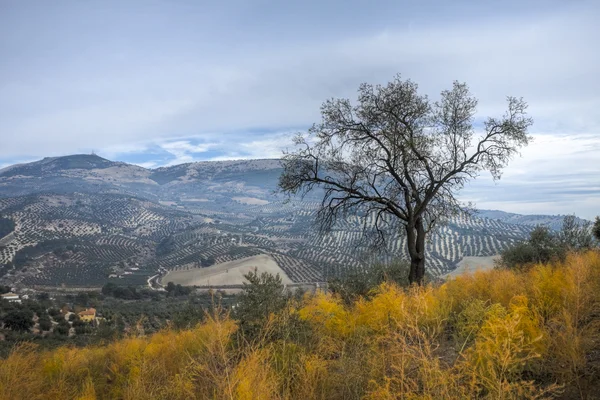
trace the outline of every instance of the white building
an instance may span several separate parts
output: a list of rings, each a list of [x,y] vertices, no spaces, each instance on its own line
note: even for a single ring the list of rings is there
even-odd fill
[[[11,292],[9,293],[8,293],[0,295],[2,299],[11,302],[21,303],[21,300],[17,294]]]

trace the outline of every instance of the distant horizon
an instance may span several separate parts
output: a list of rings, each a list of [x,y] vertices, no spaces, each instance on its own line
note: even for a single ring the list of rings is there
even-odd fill
[[[207,160],[199,159],[192,161],[169,165],[161,165],[154,167],[148,167],[132,162],[111,158],[98,153],[93,152],[91,153],[77,153],[49,156],[23,161],[12,164],[4,164],[0,165],[0,170],[14,166],[38,162],[47,159],[54,159],[75,156],[96,156],[111,162],[115,162],[124,163],[141,167],[150,170],[155,170],[155,169],[194,163],[213,162],[241,161],[260,160],[281,160],[281,158],[238,158],[214,160],[208,159]]]
[[[108,161],[140,167],[149,170],[155,170],[161,168],[175,167],[181,165],[197,163],[225,162],[229,161],[233,162],[254,161],[277,161],[282,159],[280,158],[263,158],[219,160],[200,160],[173,165],[150,168],[120,160],[108,158],[96,153],[75,153],[77,154],[72,154],[57,156],[45,157],[36,160],[14,164],[6,166],[0,166],[0,174],[6,169],[15,166],[28,164],[42,161],[45,159],[54,159],[75,156],[96,156]],[[579,218],[591,221],[595,218],[596,214],[588,216],[579,215],[575,212],[559,213],[535,213],[511,211],[499,208],[495,208],[479,207],[478,204],[475,204],[476,211],[494,211],[512,214],[531,216],[558,216],[575,215]]]

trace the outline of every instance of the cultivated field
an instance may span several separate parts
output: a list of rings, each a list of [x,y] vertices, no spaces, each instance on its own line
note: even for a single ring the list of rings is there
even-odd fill
[[[320,204],[313,198],[283,200],[273,194],[280,171],[278,160],[263,160],[188,164],[143,172],[143,168],[110,162],[95,156],[81,156],[43,160],[0,175],[0,214],[15,225],[1,233],[0,244],[0,284],[16,287],[48,286],[99,287],[109,281],[122,285],[144,284],[150,276],[167,271],[184,276],[183,280],[209,279],[186,271],[202,267],[202,274],[208,274],[219,265],[263,254],[271,256],[274,269],[296,283],[321,282],[353,272],[366,270],[374,263],[388,263],[407,258],[406,239],[397,221],[390,225],[386,247],[376,252],[366,244],[363,227],[372,227],[375,221],[373,214],[365,221],[359,212],[337,222],[329,232],[319,233],[315,228],[315,219]],[[489,258],[529,236],[535,221],[562,221],[560,217],[542,216],[530,217],[493,211],[468,216],[452,217],[431,234],[426,244],[427,269],[433,276],[442,276],[452,271],[464,258],[469,270],[472,263],[492,266]],[[243,272],[229,272],[210,277],[211,283],[241,281]],[[13,177],[27,174],[30,178],[15,181]],[[140,176],[140,181],[130,181],[132,176]],[[105,166],[100,175],[97,165]],[[121,174],[112,176],[113,169]]]
[[[249,205],[264,205],[269,204],[269,201],[261,199],[250,197],[232,197],[232,199],[241,203]]]
[[[161,280],[163,284],[171,283],[192,286],[210,286],[241,285],[245,280],[244,275],[252,271],[256,268],[259,272],[266,272],[280,275],[284,284],[289,284],[293,282],[270,256],[262,254],[219,264],[205,268],[195,268],[187,270],[171,271]]]
[[[445,275],[444,277],[449,278],[459,276],[463,274],[469,274],[479,270],[488,270],[493,268],[495,260],[499,259],[499,256],[491,256],[483,257],[471,256],[467,256],[462,258],[460,262],[457,264],[457,268],[451,272]]]

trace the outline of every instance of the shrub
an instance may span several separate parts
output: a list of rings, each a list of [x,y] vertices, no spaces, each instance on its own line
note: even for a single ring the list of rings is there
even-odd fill
[[[547,227],[541,226],[537,226],[530,234],[529,240],[524,242],[518,243],[516,245],[505,250],[501,254],[501,265],[511,268],[523,267],[527,267],[537,263],[547,263],[553,260],[559,260],[565,257],[566,251],[560,240],[558,235],[553,232]]]
[[[360,297],[368,297],[374,289],[384,282],[392,282],[402,287],[407,287],[409,284],[408,277],[408,273],[410,266],[407,262],[401,261],[397,261],[389,264],[376,264],[372,267],[366,270],[349,272],[340,278],[336,278],[329,280],[328,285],[329,290],[339,295],[343,299],[346,304],[350,304]]]
[[[27,309],[15,309],[8,312],[3,318],[4,325],[9,329],[22,332],[27,331],[34,325],[33,319],[34,313]]]
[[[50,331],[51,327],[52,329],[52,324],[49,318],[41,318],[38,320],[39,328],[42,331]]]
[[[593,236],[590,222],[586,221],[579,223],[574,215],[568,215],[564,217],[561,229],[558,235],[561,245],[565,248],[571,251],[586,250],[592,248],[594,238]]]
[[[597,363],[600,352],[600,252],[569,253],[562,262],[532,266],[528,269],[499,269],[461,276],[436,286],[404,288],[391,282],[385,282],[351,304],[346,303],[339,294],[319,292],[305,295],[301,300],[283,295],[281,282],[275,277],[254,273],[240,304],[244,305],[239,321],[235,321],[223,310],[217,307],[199,325],[178,331],[165,329],[151,336],[138,332],[105,345],[80,348],[66,347],[44,352],[26,344],[15,348],[0,365],[0,399],[61,398],[186,399],[190,398],[291,399],[460,399],[464,398],[535,399],[553,398],[564,392],[564,398],[592,398],[600,384]],[[253,327],[246,334],[237,327]],[[65,326],[66,320],[54,329]]]
[[[58,325],[55,326],[53,330],[56,334],[65,336],[68,335],[70,329],[70,325],[65,321],[63,319],[59,320]]]
[[[568,215],[563,218],[562,226],[559,232],[554,232],[550,228],[543,226],[537,226],[530,234],[530,238],[526,241],[518,243],[502,252],[500,265],[511,268],[520,267],[527,267],[537,263],[547,263],[551,261],[559,261],[564,260],[568,252],[584,251],[592,248],[594,243],[593,230],[590,223],[585,221],[579,223],[574,215]]]
[[[55,319],[57,319],[61,317],[61,311],[55,308],[49,308],[47,312],[48,312],[49,315]]]
[[[245,275],[244,276],[248,282],[244,282],[243,292],[239,296],[234,315],[239,321],[240,328],[243,333],[249,337],[256,335],[268,320],[272,314],[280,312],[287,304],[288,297],[284,292],[284,288],[281,278],[278,274],[274,276],[268,273],[264,272],[260,274],[256,270]]]
[[[594,224],[592,228],[592,233],[594,236],[597,242],[600,242],[600,216],[596,216]]]
[[[182,286],[181,284],[176,284],[176,285],[172,282],[168,282],[166,289],[169,297],[170,296],[174,297],[181,296],[186,296],[190,294],[193,290],[193,288],[189,287]]]

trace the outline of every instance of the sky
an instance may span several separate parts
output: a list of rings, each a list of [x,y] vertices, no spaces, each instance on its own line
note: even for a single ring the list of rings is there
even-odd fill
[[[75,153],[90,153],[151,168],[193,161],[253,158],[278,158],[284,149],[290,149],[293,134],[320,120],[320,104],[330,97],[355,99],[359,83],[385,84],[398,73],[417,82],[421,91],[434,99],[455,80],[466,82],[479,100],[478,118],[503,115],[506,96],[524,97],[535,122],[530,131],[535,140],[507,168],[502,179],[495,183],[485,174],[464,189],[460,196],[483,208],[530,214],[575,214],[587,218],[600,214],[600,111],[600,1],[509,0],[495,1],[438,0],[402,1],[323,0],[319,1],[210,1],[190,0],[66,1],[0,0],[0,166]]]

